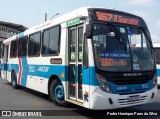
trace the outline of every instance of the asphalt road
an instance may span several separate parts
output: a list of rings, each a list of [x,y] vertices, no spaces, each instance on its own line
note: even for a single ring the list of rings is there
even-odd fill
[[[63,107],[57,106],[53,103],[48,100],[48,96],[44,94],[28,89],[21,87],[23,88],[17,89],[13,89],[10,83],[0,78],[0,110],[14,110],[21,111],[21,113],[26,110],[33,110],[35,111],[44,110],[43,113],[49,112],[47,113],[49,114],[53,114],[54,112],[55,116],[49,116],[45,117],[46,118],[53,119],[59,118],[64,119],[84,119],[102,117],[107,118],[105,117],[107,114],[108,110],[98,111],[94,110],[86,110],[86,109],[73,104],[69,104],[67,107]],[[144,115],[144,110],[149,110],[155,113],[159,111],[160,114],[160,91],[159,89],[158,94],[157,100],[155,103],[138,106],[130,107],[121,109],[118,111],[126,112],[128,113],[137,111],[140,115],[141,111]],[[150,118],[160,119],[160,115],[159,117],[154,115],[152,116],[145,116],[138,115],[140,116],[125,116],[125,118]],[[0,117],[0,119],[3,118],[12,118],[21,119],[22,117],[21,117],[15,116],[17,117]],[[116,118],[118,119],[122,116],[109,116],[113,119]],[[33,118],[31,119],[38,118],[44,118],[44,117],[23,117],[24,118]],[[109,110],[109,112],[117,112],[117,110]],[[91,117],[90,114],[92,114],[96,115],[95,117]]]

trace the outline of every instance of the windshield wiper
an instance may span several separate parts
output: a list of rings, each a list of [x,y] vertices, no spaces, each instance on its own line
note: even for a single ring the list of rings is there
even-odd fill
[[[112,29],[115,33],[117,37],[118,35],[117,41],[119,37],[119,42],[123,44],[124,46],[125,52],[127,52],[127,48],[125,43],[125,39],[127,41],[121,34],[117,29],[111,22],[107,22],[108,25],[110,29]]]
[[[110,22],[107,22],[107,23],[109,26],[116,34],[119,38],[121,43],[126,40],[124,38],[114,25]]]

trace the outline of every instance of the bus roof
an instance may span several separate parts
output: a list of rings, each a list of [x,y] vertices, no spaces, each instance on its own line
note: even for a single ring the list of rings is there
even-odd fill
[[[83,7],[78,9],[77,9],[73,11],[63,15],[52,20],[49,20],[41,24],[30,28],[25,31],[24,30],[24,35],[28,35],[28,34],[40,31],[43,29],[48,28],[50,27],[64,22],[78,17],[86,16],[87,18],[88,14],[88,11],[87,13],[89,7]],[[4,41],[3,43],[9,42],[13,40],[15,40],[16,37],[14,36],[5,40]]]
[[[18,37],[22,35],[23,34],[24,36],[27,35],[40,31],[43,29],[45,29],[59,24],[62,23],[66,22],[75,18],[82,17],[88,17],[89,15],[89,8],[90,10],[94,9],[107,10],[113,12],[113,11],[118,13],[119,12],[120,14],[124,14],[133,16],[138,17],[138,16],[124,12],[118,10],[112,9],[108,8],[110,9],[98,7],[94,8],[90,7],[82,7],[80,8],[68,13],[53,19],[54,20],[49,20],[41,24],[30,28],[25,31],[24,32],[12,37],[7,39],[2,42],[5,43],[6,43],[16,39]]]

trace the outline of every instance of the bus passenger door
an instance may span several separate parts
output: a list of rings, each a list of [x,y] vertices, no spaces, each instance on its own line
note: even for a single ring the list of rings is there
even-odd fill
[[[77,101],[82,102],[83,98],[82,93],[82,51],[83,47],[82,49],[83,32],[83,25],[79,25],[77,26],[76,26],[69,28],[68,32],[69,46],[68,48],[69,52],[68,50],[69,56],[68,54],[69,68],[68,72],[69,86],[69,90],[68,95],[69,93],[69,99],[71,99]]]
[[[3,68],[2,66],[3,72],[2,76],[4,76],[1,78],[6,79],[7,79],[7,75],[8,67],[7,65],[8,61],[8,49],[9,47],[4,45],[3,49],[4,47],[3,51],[4,50],[3,64]]]

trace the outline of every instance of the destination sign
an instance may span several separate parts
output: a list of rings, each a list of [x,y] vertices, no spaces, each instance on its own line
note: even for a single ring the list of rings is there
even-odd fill
[[[127,60],[125,59],[119,59],[105,58],[101,58],[101,66],[111,67],[112,66],[127,66],[128,64]]]
[[[89,14],[93,21],[98,22],[111,22],[125,24],[129,25],[140,26],[145,27],[145,23],[144,23],[142,18],[138,17],[138,16],[123,12],[114,10],[106,9],[90,9],[90,14]]]
[[[132,17],[129,18],[125,16],[108,13],[102,12],[96,12],[97,19],[101,21],[109,21],[121,23],[133,25],[138,25],[139,24],[139,20],[135,18],[130,18]]]

